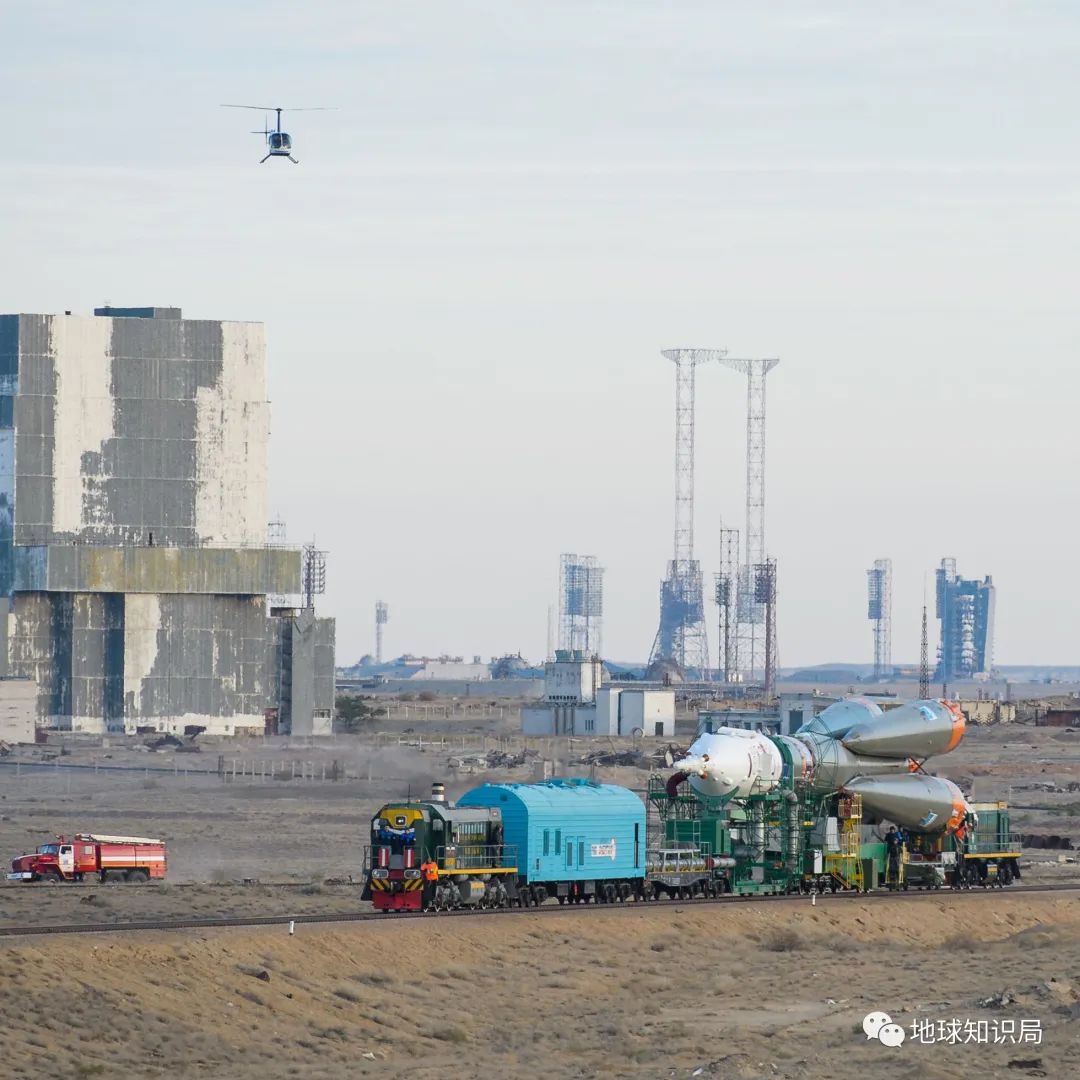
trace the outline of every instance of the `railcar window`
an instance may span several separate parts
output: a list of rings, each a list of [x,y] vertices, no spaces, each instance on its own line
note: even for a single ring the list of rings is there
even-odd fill
[[[550,830],[545,829],[543,835],[543,855],[548,857],[550,846]]]
[[[555,855],[561,854],[561,829],[557,828],[555,830]]]
[[[578,865],[583,867],[584,861],[584,841],[579,840],[578,845]]]

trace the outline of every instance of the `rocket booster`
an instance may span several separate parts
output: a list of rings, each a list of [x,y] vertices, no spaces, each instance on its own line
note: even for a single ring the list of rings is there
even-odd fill
[[[786,770],[821,794],[842,790],[862,794],[865,805],[903,826],[930,831],[955,827],[969,808],[958,788],[949,781],[912,772],[918,760],[954,749],[964,735],[964,718],[957,706],[941,701],[915,701],[885,712],[874,702],[864,698],[848,698],[827,708],[792,736],[771,736],[741,729],[723,728],[700,736],[675,766],[679,770],[672,782],[685,777],[696,792],[707,797],[740,798],[776,789],[786,777]]]
[[[949,702],[931,700],[908,703],[882,714],[880,718],[858,724],[842,736],[843,745],[857,753],[872,756],[904,756],[921,759],[948,752],[956,747],[962,739],[965,731],[965,718],[958,706]]]
[[[894,777],[860,777],[847,784],[843,790],[862,797],[863,806],[872,810],[894,823],[924,832],[952,831],[960,826],[971,809],[960,789],[951,781],[945,778],[920,774]]]

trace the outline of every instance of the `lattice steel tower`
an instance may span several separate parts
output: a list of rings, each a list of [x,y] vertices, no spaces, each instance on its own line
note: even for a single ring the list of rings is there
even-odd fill
[[[723,359],[726,350],[680,348],[663,351],[662,355],[675,363],[676,381],[675,421],[675,507],[674,558],[669,562],[666,579],[662,582],[660,619],[649,662],[673,660],[686,672],[704,680],[709,674],[709,665],[701,565],[693,556],[694,508],[695,374],[700,363]]]
[[[600,655],[602,646],[603,584],[603,569],[595,556],[581,556],[567,552],[560,557],[559,618],[559,648],[570,650],[581,650],[587,653]]]
[[[868,571],[868,617],[873,623],[874,659],[874,679],[886,679],[892,674],[891,651],[891,614],[892,568],[891,559],[878,559]]]
[[[377,601],[375,607],[375,619],[376,641],[375,658],[376,664],[383,664],[383,628],[388,622],[388,604],[382,601]]]
[[[747,396],[746,515],[742,565],[739,584],[739,618],[738,649],[739,661],[748,681],[755,681],[764,671],[766,656],[765,628],[766,614],[764,605],[756,600],[758,568],[766,563],[765,532],[765,432],[766,376],[779,363],[778,359],[747,359],[731,358],[726,356],[719,357],[720,363],[747,376]]]
[[[722,682],[729,683],[736,681],[739,672],[737,642],[737,596],[739,564],[739,533],[737,529],[722,528],[720,532],[721,540],[720,571],[714,575],[714,598],[719,610],[718,672]]]

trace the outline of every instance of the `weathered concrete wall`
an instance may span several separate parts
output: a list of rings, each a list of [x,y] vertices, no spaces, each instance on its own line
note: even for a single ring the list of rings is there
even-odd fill
[[[157,543],[259,544],[264,542],[267,517],[267,460],[269,409],[266,399],[264,338],[261,324],[193,320],[25,315],[0,317],[0,389],[13,400],[12,421],[19,434],[15,466],[16,542],[31,544],[78,537],[86,541],[145,541],[152,531]]]
[[[278,593],[298,593],[301,588],[301,552],[280,548],[115,547],[71,545],[16,546],[14,584],[16,591],[245,594]]]
[[[261,324],[183,320],[178,309],[116,309],[103,316],[0,315],[0,671],[36,681],[38,723],[85,731],[131,731],[143,725],[176,732],[194,723],[223,734],[264,726],[264,709],[275,705],[301,717],[308,730],[333,709],[333,623],[322,619],[284,634],[281,621],[266,619],[265,594],[300,591],[300,552],[265,548],[269,414],[266,398],[264,336]],[[291,696],[294,682],[300,696],[295,710]]]
[[[334,665],[335,623],[332,619],[316,618],[311,611],[299,611],[294,615],[271,618],[274,636],[268,661],[280,691],[279,725],[282,731],[297,735],[331,735],[335,692]]]
[[[181,732],[186,724],[202,724],[220,734],[233,734],[236,727],[264,727],[264,710],[277,702],[276,687],[266,661],[268,626],[263,597],[189,595],[127,596],[129,623],[125,639],[124,676],[124,715],[129,728],[144,724]]]

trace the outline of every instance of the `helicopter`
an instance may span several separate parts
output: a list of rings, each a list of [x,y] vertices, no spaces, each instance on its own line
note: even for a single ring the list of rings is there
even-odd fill
[[[292,156],[292,140],[290,135],[281,129],[281,112],[286,111],[286,107],[267,107],[246,105],[224,104],[220,107],[251,109],[266,112],[276,112],[276,129],[269,129],[268,122],[264,122],[264,130],[251,132],[264,135],[269,152],[261,159],[260,165],[272,157],[284,157],[296,164],[300,164],[298,160]],[[288,111],[328,111],[334,107],[307,107],[305,108],[289,108]]]

